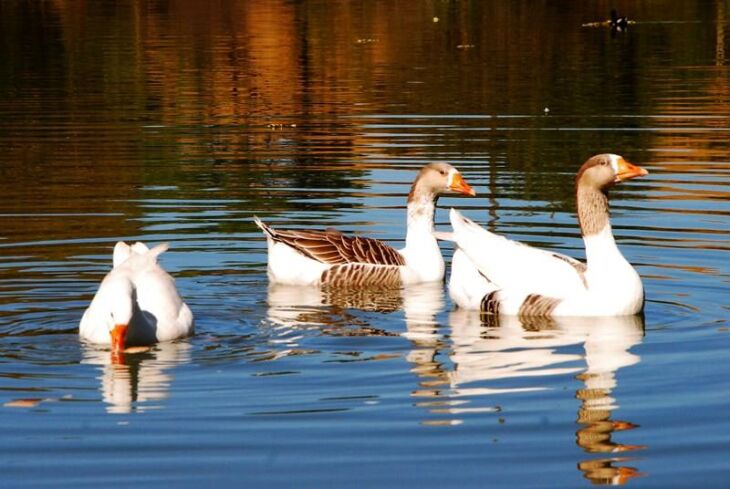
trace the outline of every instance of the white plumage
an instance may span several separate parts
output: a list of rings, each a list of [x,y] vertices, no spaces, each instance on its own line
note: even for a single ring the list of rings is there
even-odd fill
[[[126,346],[148,345],[161,341],[167,341],[191,335],[194,329],[192,312],[179,295],[174,280],[157,262],[157,257],[169,247],[164,243],[150,250],[142,243],[135,243],[132,247],[122,242],[115,244],[113,260],[114,266],[102,281],[96,294],[82,317],[79,328],[80,338],[93,343],[106,345],[111,344],[114,350],[121,351]],[[122,341],[116,344],[112,338],[116,327]]]
[[[453,210],[449,213],[453,231],[451,238],[456,244],[449,286],[450,296],[459,307],[497,314],[535,316],[607,316],[636,314],[642,310],[644,298],[643,288],[639,275],[622,255],[614,239],[608,217],[607,187],[617,182],[647,174],[646,170],[632,165],[619,156],[607,154],[593,157],[583,165],[577,177],[578,213],[585,245],[587,261],[583,263],[564,255],[531,247],[492,233]]]
[[[458,170],[445,163],[432,163],[422,168],[414,182],[408,196],[406,246],[399,251],[376,239],[346,236],[337,230],[329,229],[323,231],[311,230],[275,229],[257,219],[253,218],[267,238],[268,256],[268,276],[272,283],[298,285],[373,286],[397,287],[401,285],[441,281],[444,276],[445,267],[442,255],[434,234],[434,221],[435,203],[439,196],[445,194],[458,194],[474,196],[475,192],[464,180]]]

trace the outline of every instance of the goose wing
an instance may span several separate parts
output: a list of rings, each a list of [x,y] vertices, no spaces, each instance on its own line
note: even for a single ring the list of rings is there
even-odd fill
[[[396,266],[405,265],[405,259],[398,251],[383,242],[376,239],[361,237],[349,237],[336,230],[330,229],[323,231],[297,230],[288,229],[284,230],[276,230],[255,218],[257,224],[273,241],[283,243],[310,258],[319,262],[330,265],[361,264]]]
[[[505,291],[517,291],[557,298],[561,298],[586,289],[585,264],[565,255],[535,248],[519,242],[508,239],[490,232],[463,216],[452,208],[450,215],[452,225],[454,229],[453,237],[458,246],[471,260],[483,276]]]

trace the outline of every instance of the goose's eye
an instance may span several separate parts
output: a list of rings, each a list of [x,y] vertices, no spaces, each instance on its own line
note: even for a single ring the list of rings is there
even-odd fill
[[[439,170],[439,172],[442,176],[446,176],[447,174],[448,173],[444,170]]]
[[[605,166],[609,163],[605,160],[602,160],[601,163],[602,166]]]

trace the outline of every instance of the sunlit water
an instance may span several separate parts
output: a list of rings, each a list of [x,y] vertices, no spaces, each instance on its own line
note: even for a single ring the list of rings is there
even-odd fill
[[[198,2],[73,5],[61,1],[3,4],[0,85],[0,408],[2,486],[113,486],[152,485],[197,487],[210,482],[274,486],[373,486],[584,487],[599,483],[652,487],[725,487],[730,472],[729,345],[730,93],[726,2],[619,4],[637,22],[626,33],[580,26],[605,16],[612,5],[600,3],[583,12],[528,2],[327,3],[245,2],[211,6]],[[647,300],[644,318],[483,323],[477,315],[454,309],[442,283],[386,292],[349,292],[268,286],[264,240],[251,220],[254,215],[280,227],[327,227],[403,244],[405,198],[416,171],[426,162],[445,159],[459,168],[479,195],[473,199],[441,198],[436,227],[447,230],[447,209],[454,206],[492,230],[535,245],[583,258],[573,203],[573,174],[585,158],[608,150],[649,168],[650,175],[613,190],[612,223],[622,251],[643,277]],[[112,246],[119,239],[172,245],[161,259],[196,316],[196,336],[126,356],[125,365],[111,365],[109,352],[79,343],[77,323],[111,263]],[[447,264],[453,250],[443,244]]]

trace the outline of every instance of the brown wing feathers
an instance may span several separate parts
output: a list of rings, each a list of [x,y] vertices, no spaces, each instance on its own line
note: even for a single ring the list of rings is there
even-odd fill
[[[329,229],[325,231],[293,230],[275,230],[257,219],[256,221],[260,228],[273,240],[288,245],[308,257],[326,264],[337,265],[356,263],[364,263],[376,265],[387,265],[396,266],[405,265],[405,260],[395,249],[376,239],[360,237],[349,237],[337,231]]]

